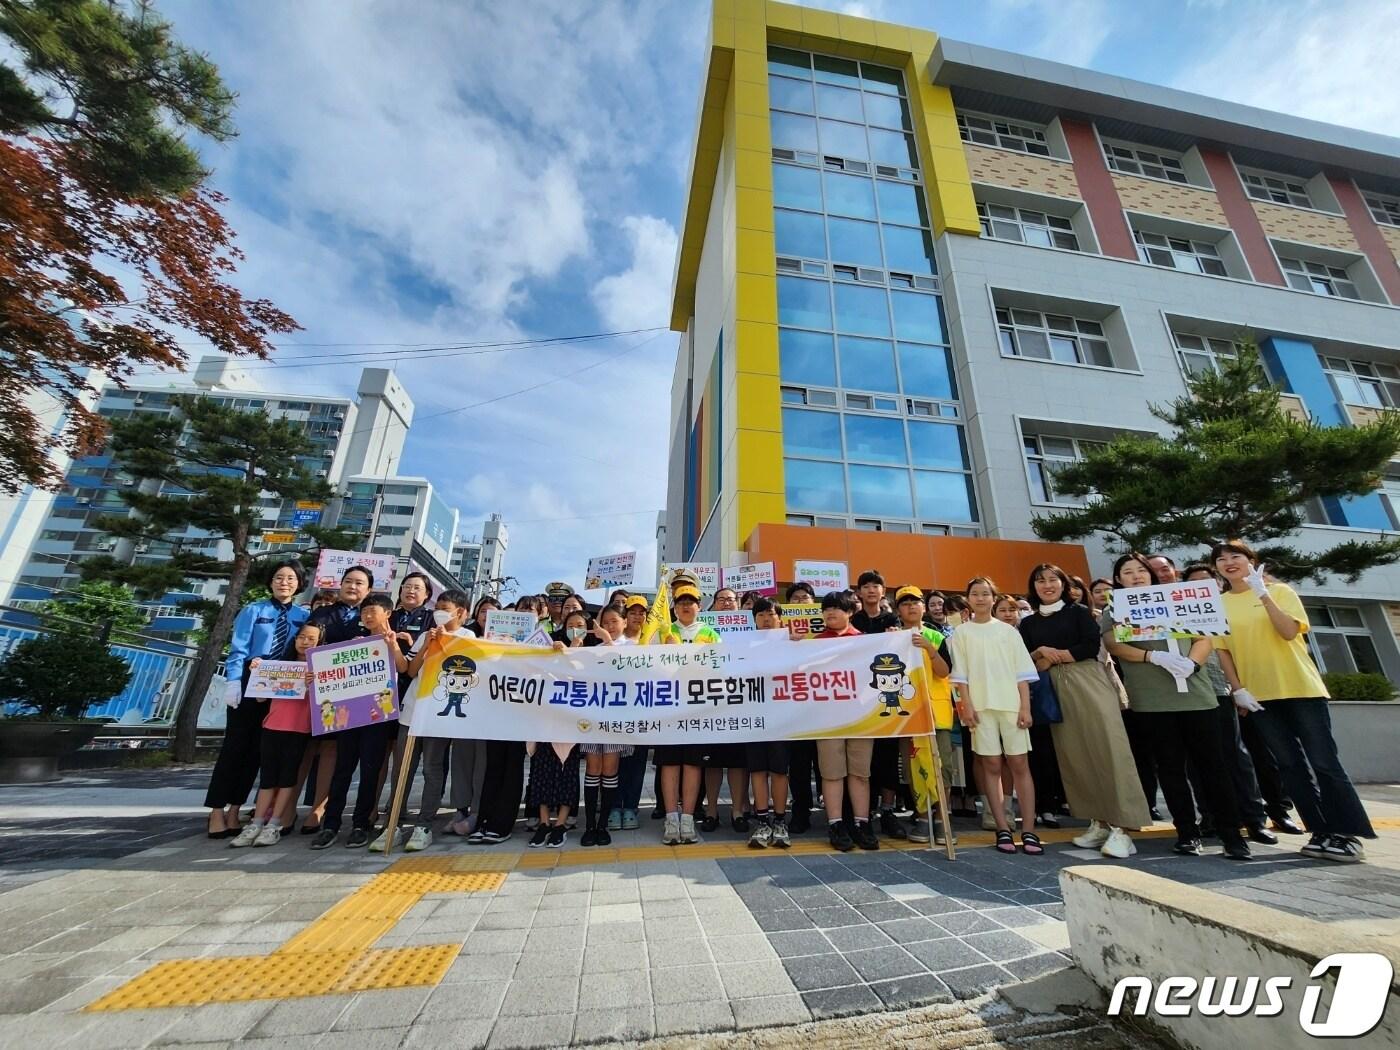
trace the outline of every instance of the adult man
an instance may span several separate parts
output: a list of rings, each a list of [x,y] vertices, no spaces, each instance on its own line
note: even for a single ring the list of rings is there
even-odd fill
[[[893,812],[899,785],[899,739],[882,737],[875,740],[871,763],[871,795],[879,800],[881,833],[891,838],[904,839],[908,837],[906,829]],[[899,617],[885,606],[886,587],[882,575],[875,569],[863,571],[857,581],[857,596],[861,607],[851,618],[851,625],[863,634],[876,634],[899,628]]]
[[[710,749],[704,773],[705,808],[706,814],[701,823],[701,831],[715,832],[719,827],[718,804],[719,790],[726,768],[731,798],[731,827],[737,833],[748,835],[750,830],[749,789],[746,749],[744,744],[714,744]],[[738,594],[732,587],[722,587],[714,594],[711,611],[737,611],[740,607]]]
[[[1177,567],[1173,559],[1165,555],[1154,555],[1147,559],[1149,566],[1155,574],[1159,584],[1165,584],[1178,582],[1180,577]]]
[[[565,599],[575,594],[574,589],[567,583],[560,581],[555,581],[548,584],[545,589],[547,615],[539,620],[538,626],[546,632],[551,634],[557,629],[562,627],[563,615],[562,605]]]
[[[947,637],[951,630],[946,619],[945,604],[943,596],[936,591],[931,591],[926,600],[926,609],[925,622]]]

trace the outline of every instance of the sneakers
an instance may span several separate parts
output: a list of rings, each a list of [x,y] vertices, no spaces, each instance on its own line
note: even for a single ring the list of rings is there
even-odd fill
[[[347,848],[357,848],[367,846],[369,839],[368,830],[364,828],[352,828],[345,844]]]
[[[606,827],[609,830],[622,830],[622,812],[619,810],[612,810],[609,815]]]
[[[1232,859],[1241,860],[1250,860],[1252,855],[1249,845],[1237,831],[1221,837],[1224,855]]]
[[[1332,861],[1346,863],[1356,863],[1365,860],[1365,850],[1357,839],[1348,836],[1338,835],[1333,835],[1327,841],[1321,854],[1323,858]]]
[[[337,830],[326,828],[324,827],[316,833],[309,847],[314,850],[320,850],[325,849],[332,845],[336,840],[338,834]]]
[[[1136,848],[1130,836],[1120,828],[1112,828],[1109,833],[1101,849],[1103,855],[1125,860],[1136,853]]]
[[[587,828],[580,837],[580,845],[584,847],[589,847],[597,845],[597,839],[598,831],[594,828]]]
[[[910,826],[906,832],[908,841],[920,844],[927,844],[930,840],[929,830],[926,822],[920,822]]]
[[[253,842],[253,846],[260,847],[273,846],[279,844],[282,833],[281,825],[269,824],[262,828]]]
[[[791,843],[788,829],[784,820],[780,817],[775,819],[771,827],[771,844],[774,848],[787,849],[791,848]]]
[[[487,833],[481,830],[477,830],[466,836],[466,842],[470,845],[478,845],[483,844],[487,841],[485,837]]]
[[[1075,846],[1086,849],[1094,849],[1101,848],[1109,838],[1110,832],[1106,826],[1097,821],[1091,821],[1087,830],[1072,840]]]
[[[638,814],[636,810],[623,810],[621,818],[621,830],[637,830],[640,826]],[[609,827],[612,827],[611,822]]]
[[[550,848],[561,848],[565,844],[567,836],[567,831],[565,826],[560,826],[556,825],[549,828],[548,832],[546,845]]]
[[[1309,842],[1302,847],[1300,851],[1302,854],[1313,857],[1319,857],[1323,856],[1325,849],[1331,836],[1319,833],[1311,836]]]
[[[595,831],[596,837],[595,845],[602,847],[611,845],[612,841],[612,837],[609,831],[604,827],[600,827]]]
[[[665,845],[675,845],[680,843],[680,817],[674,813],[665,814],[661,843]]]
[[[829,828],[829,838],[831,846],[837,850],[843,852],[851,851],[855,843],[843,820],[831,821]]]
[[[694,844],[702,841],[700,836],[697,832],[695,818],[690,814],[682,814],[680,817],[679,840],[681,844]]]
[[[934,835],[934,844],[938,846],[946,846],[948,843],[948,839],[940,825],[936,825]],[[955,832],[950,839],[954,845],[958,845],[958,838]]]
[[[390,830],[386,828],[369,844],[368,851],[376,853],[384,853],[391,840]],[[394,848],[401,845],[404,839],[404,829],[398,828],[394,831],[392,840]]]
[[[404,847],[404,852],[414,852],[423,850],[432,845],[433,839],[432,831],[429,827],[420,825],[414,828]]]
[[[546,825],[540,822],[537,826],[531,838],[528,843],[528,848],[539,848],[545,845],[550,835],[550,828]]]
[[[758,820],[755,825],[748,839],[748,847],[752,849],[762,849],[767,848],[772,844],[773,836],[773,829],[765,820]]]
[[[1180,838],[1173,847],[1173,851],[1178,854],[1199,856],[1203,854],[1203,848],[1200,838]]]
[[[1048,811],[1038,815],[1037,822],[1043,827],[1054,829],[1059,829],[1061,826],[1060,822],[1054,813]]]
[[[980,810],[980,825],[982,830],[996,831],[997,827],[994,816],[990,811],[990,807],[984,796],[981,801]]]
[[[882,809],[880,813],[880,833],[888,838],[906,840],[910,838],[909,833],[904,825],[890,809]]]
[[[243,827],[236,837],[229,842],[230,848],[239,848],[252,846],[263,830],[261,825],[248,824]]]
[[[871,851],[879,849],[879,842],[870,821],[862,821],[855,821],[853,837],[855,843],[863,850]]]

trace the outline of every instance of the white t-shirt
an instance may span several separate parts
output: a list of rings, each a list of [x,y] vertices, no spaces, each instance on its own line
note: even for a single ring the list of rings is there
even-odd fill
[[[415,698],[417,693],[417,679],[415,678],[412,691],[414,695],[407,698],[400,698],[400,723],[405,726],[411,726],[413,714],[416,704]],[[424,650],[429,638],[428,632],[424,630],[415,641],[409,653],[409,661]],[[464,626],[447,633],[452,637],[474,638],[478,637]]]

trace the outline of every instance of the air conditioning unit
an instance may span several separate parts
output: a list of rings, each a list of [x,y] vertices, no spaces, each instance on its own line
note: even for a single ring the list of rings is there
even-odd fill
[[[80,497],[75,497],[75,503],[82,505],[87,505],[91,503],[91,499],[88,497]]]
[[[100,539],[94,545],[95,549],[100,550],[107,550],[109,551],[115,549],[116,541],[112,539]]]
[[[136,553],[145,553],[149,551],[149,543],[137,543],[134,548]]]

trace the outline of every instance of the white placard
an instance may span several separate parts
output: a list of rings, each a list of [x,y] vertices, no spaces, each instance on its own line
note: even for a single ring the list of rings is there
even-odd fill
[[[849,587],[849,571],[846,563],[821,561],[799,560],[794,563],[794,583],[804,584],[812,589],[815,596],[821,597],[828,593],[844,590]]]
[[[492,609],[488,611],[485,629],[487,638],[491,640],[505,640],[523,642],[535,631],[538,620],[534,612]]]
[[[1115,589],[1112,593],[1116,640],[1124,642],[1162,640],[1172,637],[1210,637],[1228,634],[1229,629],[1218,587],[1212,579],[1144,587]]]
[[[584,589],[589,590],[628,585],[633,582],[636,552],[624,552],[591,558],[586,567]]]
[[[398,559],[396,555],[323,549],[320,553],[315,574],[315,589],[334,589],[339,587],[344,572],[353,567],[363,567],[371,571],[375,577],[370,590],[385,592],[390,591],[396,572]]]
[[[748,591],[753,591],[770,594],[776,590],[774,574],[774,562],[765,562],[725,568],[722,571],[723,586],[731,588],[741,594]]]
[[[678,572],[687,572],[697,579],[703,596],[712,597],[720,588],[721,571],[718,563],[702,562],[671,564],[663,567],[663,578],[669,586],[674,575]]]

